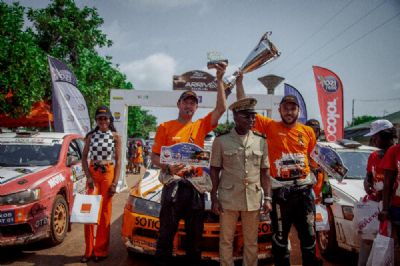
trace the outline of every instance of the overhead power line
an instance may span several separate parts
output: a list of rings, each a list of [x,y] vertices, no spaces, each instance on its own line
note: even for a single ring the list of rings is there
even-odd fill
[[[382,1],[381,3],[377,5],[355,21],[340,32],[330,39],[317,49],[312,52],[304,57],[296,63],[286,71],[285,76],[287,76],[292,70],[296,68],[302,63],[309,58],[324,48],[350,29],[357,24],[362,20],[369,16],[370,14],[381,6],[386,2]]]
[[[354,99],[355,101],[360,102],[381,102],[396,101],[400,101],[400,97],[396,98],[392,98],[382,99]]]
[[[384,21],[380,24],[363,34],[359,37],[354,40],[348,44],[336,50],[332,53],[323,59],[319,61],[316,65],[319,65],[324,62],[328,60],[332,57],[336,55],[340,54],[339,51],[342,51],[348,48],[372,33],[390,22],[396,18],[400,15],[400,12],[396,14]],[[308,69],[304,71],[295,76],[293,79],[297,79],[300,76],[304,74],[309,71]]]
[[[337,12],[332,16],[315,31],[309,36],[302,41],[299,46],[298,46],[293,50],[289,53],[287,55],[288,58],[290,58],[290,56],[296,52],[301,48],[308,42],[317,34],[323,29],[335,18],[341,13],[342,13],[344,9],[348,7],[354,0],[351,0],[345,5]],[[286,62],[284,60],[283,61],[279,61],[279,62],[276,66],[271,69],[271,74],[277,67],[279,68],[282,63],[282,62]]]
[[[390,18],[386,20],[382,23],[377,26],[364,34],[347,45],[331,54],[325,58],[320,61],[319,64],[329,59],[333,56],[338,53],[339,50],[344,50],[346,49],[355,43],[362,39],[368,35],[372,33],[386,24],[390,22],[394,19],[400,15],[400,12]]]

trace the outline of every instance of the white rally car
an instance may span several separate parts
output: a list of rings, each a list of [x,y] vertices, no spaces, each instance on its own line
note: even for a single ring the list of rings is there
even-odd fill
[[[345,141],[341,142],[319,142],[320,145],[329,147],[335,150],[341,157],[345,166],[349,169],[347,174],[344,179],[340,182],[333,178],[329,178],[332,186],[334,201],[332,205],[327,208],[329,220],[330,230],[317,232],[317,242],[322,255],[329,258],[329,255],[335,254],[335,250],[339,247],[349,251],[354,251],[358,252],[359,248],[359,238],[357,232],[354,228],[353,221],[353,213],[354,205],[360,198],[365,196],[363,182],[366,175],[366,167],[369,155],[377,149],[373,147],[359,144],[352,141]]]

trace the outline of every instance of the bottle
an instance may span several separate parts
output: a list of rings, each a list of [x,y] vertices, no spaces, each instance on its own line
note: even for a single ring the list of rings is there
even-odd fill
[[[325,205],[329,205],[333,204],[333,197],[332,188],[328,180],[324,180],[324,181],[322,189],[322,194],[323,202]]]

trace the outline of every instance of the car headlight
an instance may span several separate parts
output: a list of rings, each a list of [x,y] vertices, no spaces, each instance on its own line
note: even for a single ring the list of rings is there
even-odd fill
[[[36,201],[40,198],[40,188],[37,188],[32,190],[30,189],[15,193],[3,196],[0,196],[0,205],[21,205],[29,203]]]
[[[161,206],[159,203],[141,198],[136,197],[132,196],[129,196],[125,208],[132,212],[133,212],[144,215],[156,217],[159,217]]]
[[[352,221],[354,217],[354,213],[353,212],[354,207],[352,206],[342,206],[342,210],[344,219]]]

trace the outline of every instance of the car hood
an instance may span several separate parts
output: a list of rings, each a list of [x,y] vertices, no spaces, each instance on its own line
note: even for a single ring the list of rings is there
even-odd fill
[[[14,187],[12,190],[16,190],[13,184],[19,184],[19,188],[22,189],[29,187],[35,182],[43,176],[35,175],[37,173],[44,170],[51,168],[53,166],[39,166],[35,167],[0,167],[0,194],[10,193],[11,186]]]
[[[355,201],[359,200],[366,195],[363,184],[363,180],[357,179],[345,179],[341,182],[339,182],[335,179],[330,179],[330,182],[334,190],[335,190],[344,194]]]

